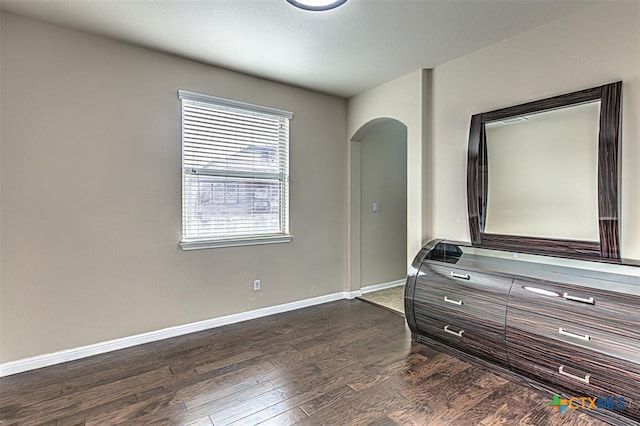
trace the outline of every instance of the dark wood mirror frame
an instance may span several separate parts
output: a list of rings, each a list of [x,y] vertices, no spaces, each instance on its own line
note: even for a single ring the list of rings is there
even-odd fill
[[[468,212],[471,240],[473,246],[518,252],[556,256],[588,260],[615,261],[620,259],[619,240],[619,144],[621,109],[621,95],[622,81],[484,113],[472,115],[469,138],[467,173],[467,190]],[[484,232],[486,212],[488,170],[485,127],[485,123],[577,105],[600,100],[600,107],[598,153],[598,191],[599,241],[585,241],[554,239],[508,235],[488,234]]]

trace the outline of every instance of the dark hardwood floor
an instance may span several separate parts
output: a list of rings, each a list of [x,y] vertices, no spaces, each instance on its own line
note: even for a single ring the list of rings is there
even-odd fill
[[[0,425],[108,425],[113,424],[212,425],[291,425],[344,425],[493,425],[497,424],[568,425],[596,425],[601,423],[582,412],[567,410],[561,414],[549,405],[550,399],[522,385],[507,380],[477,365],[410,341],[410,335],[401,315],[358,300],[345,300],[152,343],[0,379]]]

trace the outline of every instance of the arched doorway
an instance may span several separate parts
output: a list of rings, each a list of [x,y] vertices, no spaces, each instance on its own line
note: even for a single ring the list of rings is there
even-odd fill
[[[351,238],[351,288],[355,284],[359,290],[354,293],[393,309],[402,310],[401,288],[390,288],[403,286],[407,268],[407,128],[401,121],[390,118],[378,118],[363,125],[355,134],[351,142],[351,215],[350,220]]]

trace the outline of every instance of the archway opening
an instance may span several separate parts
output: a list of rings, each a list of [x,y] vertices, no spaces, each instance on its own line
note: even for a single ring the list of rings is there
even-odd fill
[[[377,118],[366,123],[355,133],[351,143],[351,201],[352,213],[350,218],[351,240],[351,288],[357,288],[363,299],[399,311],[403,311],[403,298],[402,291],[407,269],[407,127],[399,121],[391,118]]]

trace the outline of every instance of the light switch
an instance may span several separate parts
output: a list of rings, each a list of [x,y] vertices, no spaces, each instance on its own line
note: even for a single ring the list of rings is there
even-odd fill
[[[372,212],[376,212],[377,214],[378,210],[378,204],[377,202],[373,202],[372,205]]]

